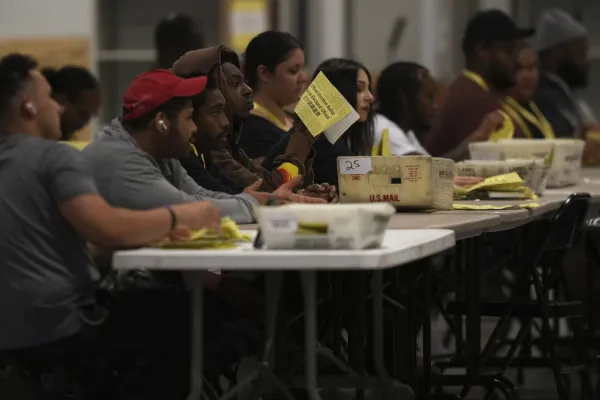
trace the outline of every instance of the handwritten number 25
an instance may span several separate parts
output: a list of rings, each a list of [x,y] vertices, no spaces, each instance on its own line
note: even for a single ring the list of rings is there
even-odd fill
[[[346,171],[354,170],[355,168],[359,168],[360,166],[360,164],[358,160],[355,160],[351,161],[345,161],[345,167]]]

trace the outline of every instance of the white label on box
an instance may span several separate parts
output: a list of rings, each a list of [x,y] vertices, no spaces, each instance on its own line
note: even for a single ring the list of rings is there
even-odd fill
[[[368,157],[361,158],[343,157],[338,157],[338,163],[340,174],[347,175],[366,174],[372,170],[371,159]]]
[[[271,230],[279,232],[296,232],[298,228],[298,224],[294,216],[286,214],[271,214],[268,218],[268,224]]]

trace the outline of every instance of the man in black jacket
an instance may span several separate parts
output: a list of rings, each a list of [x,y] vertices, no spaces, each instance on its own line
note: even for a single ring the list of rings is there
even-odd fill
[[[588,83],[590,62],[589,57],[589,37],[587,29],[570,15],[561,9],[552,9],[545,12],[539,19],[535,47],[539,54],[540,72],[540,80],[537,92],[535,96],[535,101],[551,125],[557,137],[564,137],[583,136],[588,131],[598,127],[593,113],[587,104],[580,95],[579,91],[585,88]]]

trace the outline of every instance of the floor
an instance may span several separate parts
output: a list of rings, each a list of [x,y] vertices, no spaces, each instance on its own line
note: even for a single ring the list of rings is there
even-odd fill
[[[548,369],[543,369],[535,370],[531,369],[525,371],[525,385],[519,388],[519,392],[521,396],[521,400],[558,400],[555,387],[555,382],[552,372]],[[433,338],[432,351],[435,355],[449,351],[443,348],[440,338],[444,337],[446,330],[445,324],[438,318],[434,318],[432,322],[432,334]],[[490,318],[489,320],[484,320],[482,327],[482,347],[489,337],[495,325],[495,319]],[[483,391],[480,389],[473,389],[466,399],[470,400],[474,400],[483,398]],[[572,399],[578,399],[581,397],[577,394],[578,382],[578,378],[576,374],[572,378],[573,390]],[[513,382],[517,382],[515,370],[509,376]],[[516,334],[517,326],[513,326],[511,330],[511,334]],[[454,370],[450,372],[461,372],[458,370]],[[498,399],[503,399],[499,394]]]

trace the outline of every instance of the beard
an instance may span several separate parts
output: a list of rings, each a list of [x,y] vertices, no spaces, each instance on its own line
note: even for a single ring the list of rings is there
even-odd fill
[[[169,135],[169,139],[168,150],[169,148],[168,157],[171,158],[175,158],[177,159],[185,157],[189,154],[192,149],[190,141],[187,141],[182,138],[180,130],[176,127],[172,127]]]
[[[581,89],[587,87],[588,81],[588,71],[584,68],[569,60],[564,60],[559,64],[557,72],[560,77],[565,81],[570,88],[577,89]]]
[[[491,84],[496,91],[503,92],[507,91],[515,85],[515,78],[513,73],[499,68],[492,68],[489,79]]]

